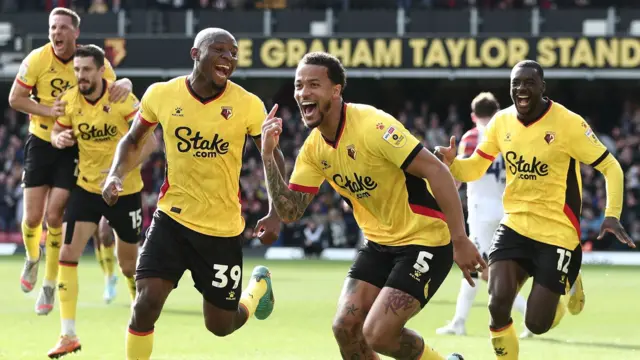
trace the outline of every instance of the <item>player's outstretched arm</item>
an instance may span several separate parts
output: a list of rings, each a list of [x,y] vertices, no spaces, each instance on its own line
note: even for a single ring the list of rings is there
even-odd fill
[[[128,173],[139,165],[143,158],[143,148],[145,148],[145,142],[152,142],[147,140],[152,133],[156,125],[147,123],[139,116],[136,117],[129,131],[119,142],[110,170],[103,187],[103,198],[108,205],[113,205],[117,201],[119,191],[122,191],[122,180]]]
[[[283,177],[277,166],[273,153],[265,154],[263,153],[262,157],[264,165],[267,187],[273,206],[281,220],[286,223],[290,223],[299,219],[304,215],[306,209],[315,195],[311,193],[300,192],[289,189],[283,178]]]
[[[456,150],[455,137],[452,136],[450,140],[450,147],[442,147],[438,146],[435,150],[436,156],[450,168],[451,173],[455,179],[461,182],[471,182],[480,179],[486,172],[495,159],[495,157],[484,152],[478,149],[467,159],[456,158],[457,152]]]
[[[314,194],[295,191],[288,188],[284,176],[277,163],[275,153],[278,145],[279,137],[282,132],[282,119],[275,117],[277,104],[270,112],[262,126],[261,152],[265,171],[266,182],[269,195],[273,207],[282,221],[288,223],[295,221],[302,217],[307,207],[313,198]]]
[[[30,97],[31,89],[22,85],[15,79],[9,94],[9,103],[10,107],[17,111],[28,114],[49,117],[56,117],[64,114],[64,105],[57,99],[52,107],[41,104]]]

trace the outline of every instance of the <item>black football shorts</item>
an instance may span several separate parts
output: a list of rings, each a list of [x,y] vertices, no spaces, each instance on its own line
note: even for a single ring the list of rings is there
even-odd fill
[[[518,233],[506,226],[501,224],[496,231],[489,254],[489,265],[495,262],[505,260],[514,260],[533,277],[535,282],[540,284],[558,294],[565,294],[567,281],[571,287],[578,276],[582,261],[582,249],[580,243],[575,249],[571,250],[533,240]]]
[[[76,183],[77,177],[78,149],[77,145],[63,149],[58,149],[52,146],[50,142],[45,141],[32,134],[29,134],[25,143],[24,154],[23,186],[27,188],[43,186],[48,186],[71,190]]]
[[[417,245],[393,246],[387,246],[368,241],[359,251],[353,264],[348,274],[349,277],[369,283],[379,288],[388,287],[402,291],[416,298],[423,308],[445,280],[453,264],[453,249],[452,244],[436,247],[432,247]]]
[[[202,295],[205,300],[219,308],[232,311],[237,309],[242,289],[243,254],[242,247],[244,242],[241,235],[233,237],[218,237],[206,235],[192,230],[181,224],[160,210],[156,210],[152,222],[146,234],[146,238],[139,257],[136,272],[136,280],[147,278],[160,278],[173,282],[175,288],[186,269],[190,270],[196,288]]]
[[[65,244],[70,244],[73,236],[73,229],[75,222],[90,222],[98,224],[103,216],[107,219],[109,224],[115,231],[119,239],[128,243],[135,244],[139,242],[141,238],[142,220],[142,201],[140,192],[128,195],[120,196],[117,202],[112,206],[108,206],[104,201],[101,194],[96,194],[88,191],[76,185],[72,190],[66,209],[64,216],[64,220],[67,224],[67,230],[65,234]]]

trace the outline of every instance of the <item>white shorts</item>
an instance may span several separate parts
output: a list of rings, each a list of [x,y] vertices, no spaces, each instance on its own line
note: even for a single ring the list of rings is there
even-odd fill
[[[491,221],[473,221],[469,222],[469,226],[470,238],[475,244],[478,250],[482,256],[486,259],[489,251],[494,233],[500,223],[501,219]]]

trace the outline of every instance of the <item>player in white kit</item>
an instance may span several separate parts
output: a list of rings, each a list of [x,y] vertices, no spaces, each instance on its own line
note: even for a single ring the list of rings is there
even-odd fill
[[[478,180],[467,184],[467,195],[468,221],[470,238],[475,244],[486,261],[494,233],[504,215],[502,201],[506,181],[505,164],[502,156],[498,155],[484,176]],[[459,147],[459,157],[468,157],[472,155],[476,147],[481,141],[485,127],[495,113],[500,109],[499,104],[492,93],[484,92],[475,97],[471,104],[472,111],[471,118],[477,126],[466,132],[462,138]],[[457,301],[455,314],[453,319],[448,325],[436,330],[438,335],[466,335],[465,323],[478,291],[478,286],[472,288],[463,278]],[[524,315],[526,306],[526,300],[522,295],[518,294],[514,302],[514,308]],[[534,335],[526,328],[520,337],[529,337]],[[480,278],[486,282],[488,278],[488,271],[480,273]],[[477,279],[478,273],[470,275]],[[458,186],[462,185],[457,182]]]

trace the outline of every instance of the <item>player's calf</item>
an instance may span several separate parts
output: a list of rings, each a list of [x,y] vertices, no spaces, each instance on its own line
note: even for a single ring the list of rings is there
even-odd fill
[[[133,305],[130,323],[130,328],[137,332],[144,333],[153,330],[155,323],[159,317],[166,299],[174,286],[173,282],[159,278],[145,278],[137,280],[137,295]]]

